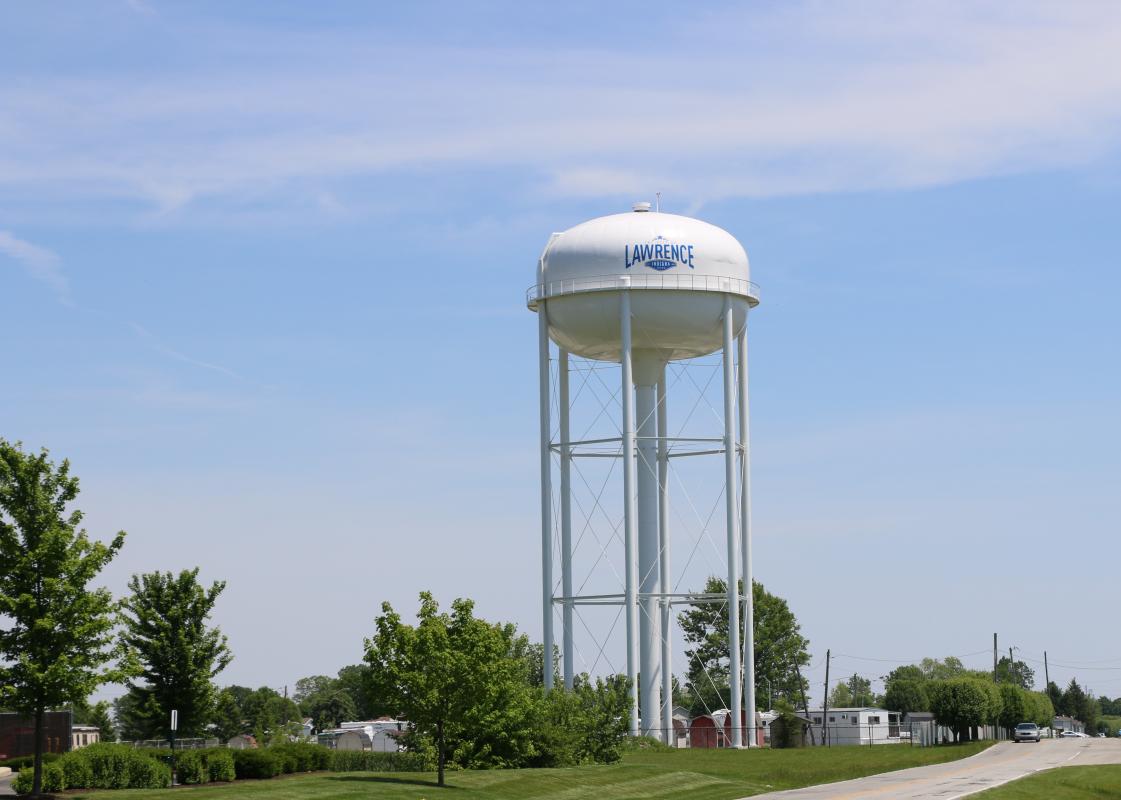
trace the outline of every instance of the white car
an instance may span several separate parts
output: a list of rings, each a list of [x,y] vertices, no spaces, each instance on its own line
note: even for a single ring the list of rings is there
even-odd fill
[[[1087,734],[1079,732],[1064,730],[1060,735],[1059,733],[1059,738],[1091,738]]]

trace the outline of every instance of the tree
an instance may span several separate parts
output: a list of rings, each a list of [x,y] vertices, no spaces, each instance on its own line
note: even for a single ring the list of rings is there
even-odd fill
[[[896,681],[922,681],[927,679],[927,677],[919,666],[913,665],[904,665],[894,669],[886,676],[881,677],[885,685],[885,692]]]
[[[1051,701],[1055,714],[1065,715],[1067,714],[1062,690],[1053,681],[1048,683],[1045,689],[1045,693]]]
[[[340,689],[333,689],[316,694],[307,705],[301,707],[311,717],[316,728],[321,729],[333,728],[345,721],[356,719],[357,713],[353,699],[348,693]]]
[[[218,628],[207,626],[207,620],[226,583],[217,581],[206,589],[198,583],[196,569],[181,571],[176,577],[169,572],[134,575],[129,582],[130,596],[124,600],[123,628],[121,641],[126,660],[135,665],[143,682],[130,681],[127,688],[136,701],[135,722],[146,738],[161,737],[167,730],[171,710],[178,710],[179,732],[183,737],[203,735],[212,719],[216,692],[212,679],[228,665],[232,658],[225,637]]]
[[[382,699],[375,695],[371,683],[371,668],[366,664],[346,666],[339,670],[337,678],[341,689],[347,692],[352,699],[356,709],[356,717],[363,720],[372,719],[389,713]]]
[[[925,681],[912,679],[897,679],[888,683],[884,697],[884,708],[902,713],[908,713],[918,711],[926,711],[930,709],[930,701],[925,686]]]
[[[472,600],[454,600],[451,613],[441,613],[431,593],[421,593],[416,626],[406,625],[388,602],[383,603],[374,636],[366,641],[366,660],[371,669],[372,684],[396,714],[410,721],[410,733],[431,742],[437,755],[438,783],[443,787],[449,758],[464,767],[512,765],[526,760],[533,752],[531,732],[535,712],[534,691],[526,682],[524,662],[512,655],[516,629],[511,625],[496,625],[474,617]]]
[[[110,712],[111,707],[108,701],[99,701],[93,704],[83,699],[83,701],[72,703],[71,708],[74,724],[93,726],[99,728],[99,736],[101,741],[110,742],[116,740],[116,733]]]
[[[101,683],[123,679],[123,671],[108,666],[114,613],[118,607],[107,588],[91,589],[89,584],[122,548],[125,534],[121,531],[107,544],[89,539],[85,530],[78,528],[83,516],[79,510],[66,511],[79,494],[79,480],[70,474],[69,461],[53,464],[46,449],[34,456],[0,438],[0,622],[0,703],[34,720],[35,730],[33,796],[41,794],[44,712],[48,708],[85,700]]]
[[[859,707],[867,707],[876,705],[876,698],[871,685],[871,680],[860,676],[854,673],[845,683],[850,693],[852,706]]]
[[[854,704],[852,692],[847,682],[839,682],[830,694],[828,704],[830,708],[845,708],[852,707]]]
[[[959,658],[953,656],[948,656],[942,661],[928,657],[923,659],[919,664],[919,668],[926,679],[933,680],[945,680],[961,676],[967,671]]]
[[[1022,722],[1033,721],[1036,709],[1036,704],[1030,693],[1025,689],[1012,683],[1004,683],[999,686],[1002,705],[999,720],[1000,725],[1005,728],[1010,737],[1015,726]]]
[[[1023,661],[1013,661],[1008,657],[1003,657],[998,660],[995,680],[999,683],[1008,683],[1029,690],[1034,686],[1034,670]]]
[[[535,751],[528,764],[539,767],[564,767],[587,763],[609,763],[619,760],[623,743],[627,736],[629,707],[628,682],[624,676],[617,675],[592,682],[587,673],[576,677],[571,691],[558,687],[547,693],[538,688],[541,710],[536,714]]]
[[[213,721],[214,732],[222,744],[233,737],[246,732],[245,725],[245,718],[242,712],[242,708],[235,693],[228,688],[219,692],[216,699]]]
[[[931,681],[927,687],[930,699],[930,707],[938,723],[952,729],[956,741],[971,740],[974,727],[996,722],[1001,710],[1000,692],[992,682],[970,677]]]
[[[757,691],[757,707],[771,695],[786,698],[791,704],[800,703],[800,693],[809,686],[803,678],[800,682],[796,668],[809,664],[808,640],[800,634],[800,626],[785,600],[767,592],[761,583],[753,582],[755,671]],[[678,616],[688,647],[686,655],[688,659],[687,688],[693,699],[693,711],[698,714],[715,708],[728,707],[728,639],[727,609],[724,604],[696,603]],[[704,593],[725,594],[727,582],[717,577],[710,577],[704,588]],[[738,639],[742,648],[742,634]],[[760,692],[759,687],[768,687]]]

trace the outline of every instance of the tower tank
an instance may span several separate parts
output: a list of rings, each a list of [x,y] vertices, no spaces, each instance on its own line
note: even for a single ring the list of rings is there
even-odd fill
[[[727,599],[729,630],[740,630],[738,581],[751,586],[747,419],[746,329],[748,313],[760,300],[743,246],[726,230],[693,218],[650,210],[650,203],[638,203],[631,212],[599,217],[552,235],[538,261],[537,281],[527,294],[527,306],[538,313],[541,398],[541,483],[543,615],[547,686],[552,681],[553,605],[561,605],[565,684],[572,684],[572,606],[584,599],[602,604],[605,596],[577,598],[572,591],[569,470],[574,451],[581,443],[569,440],[568,357],[572,356],[621,364],[621,422],[617,456],[623,459],[623,497],[626,574],[624,593],[616,597],[626,610],[627,674],[632,682],[631,733],[669,737],[672,730],[670,631],[673,593],[670,585],[666,479],[669,469],[666,397],[666,364],[723,351],[724,435],[718,452],[723,454],[727,525]],[[732,638],[729,653],[733,721],[741,719],[741,688],[747,695],[747,708],[754,712],[754,675],[751,639],[751,591],[744,598],[744,645],[742,653]],[[552,555],[553,548],[552,465],[554,452],[560,459],[559,513],[562,597],[553,594]],[[550,366],[551,344],[557,345],[559,441],[552,440]],[[732,723],[733,746],[742,744],[743,725]],[[737,410],[740,435],[736,438]]]

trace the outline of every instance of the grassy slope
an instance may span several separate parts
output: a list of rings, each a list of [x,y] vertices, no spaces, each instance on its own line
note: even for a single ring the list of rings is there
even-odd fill
[[[1101,800],[1109,798],[1121,799],[1121,765],[1064,767],[1039,773],[975,795],[980,800],[1069,800]]]
[[[922,749],[899,746],[819,748],[741,752],[718,750],[653,750],[629,754],[621,764],[560,769],[449,772],[447,796],[462,800],[525,800],[533,797],[566,800],[641,800],[647,798],[679,798],[683,800],[725,800],[776,790],[848,779],[898,769],[953,760],[977,753],[989,743],[979,743]],[[444,794],[434,783],[434,775],[418,773],[376,774],[359,773],[321,774],[175,790],[177,800],[316,800],[376,797],[380,800],[416,800]],[[107,800],[167,800],[168,790],[154,791],[79,792],[78,796]]]

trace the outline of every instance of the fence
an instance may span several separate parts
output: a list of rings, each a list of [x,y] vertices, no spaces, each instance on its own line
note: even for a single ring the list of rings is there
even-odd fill
[[[858,722],[854,724],[817,724],[803,723],[801,729],[788,738],[781,730],[781,725],[775,727],[773,733],[776,740],[793,740],[792,746],[821,747],[865,746],[892,746],[925,747],[954,742],[953,730],[932,721],[906,722]],[[649,732],[650,737],[676,748],[724,749],[733,747],[733,727],[728,725],[720,726],[709,723],[707,717],[697,717],[689,724],[676,724],[668,737],[664,727]],[[741,742],[745,745],[754,738],[756,746],[768,748],[782,744],[772,744],[772,722],[765,722],[759,726],[738,728]],[[976,739],[1003,741],[1009,738],[1007,731],[999,726],[986,725],[976,729]]]
[[[176,738],[175,743],[175,750],[183,750],[212,748],[226,745],[215,738]],[[124,741],[119,743],[136,748],[170,749],[170,743],[168,739]]]

